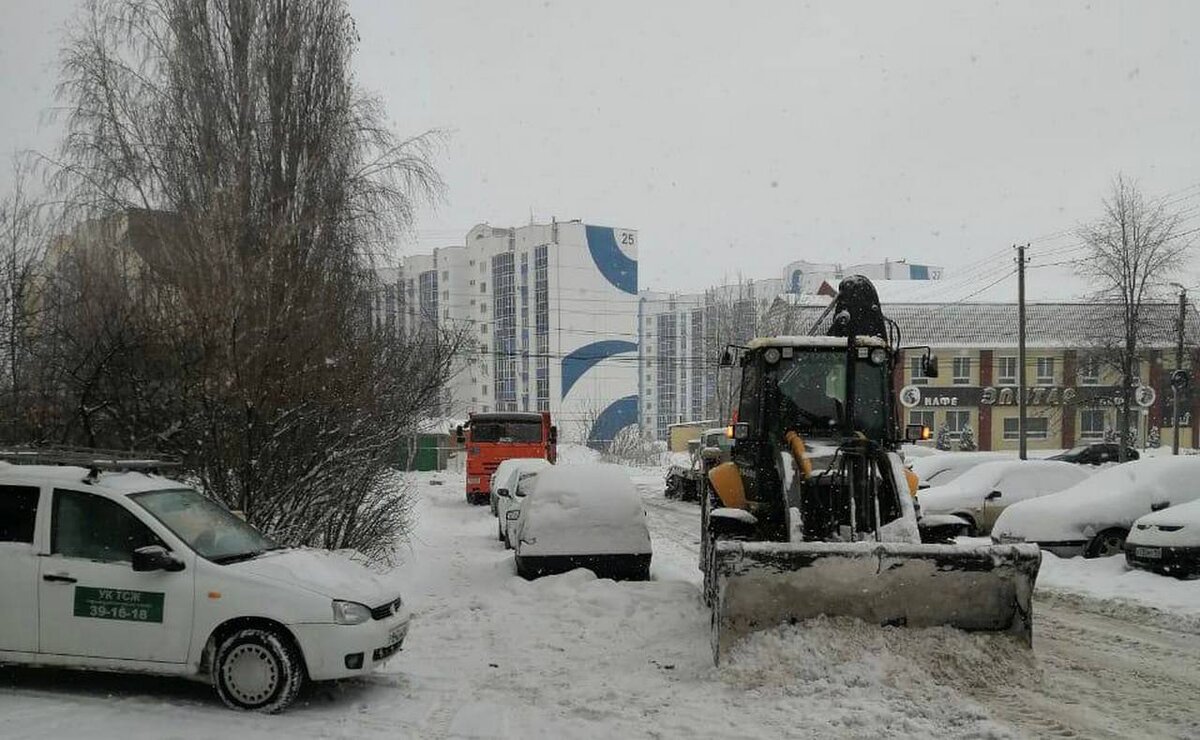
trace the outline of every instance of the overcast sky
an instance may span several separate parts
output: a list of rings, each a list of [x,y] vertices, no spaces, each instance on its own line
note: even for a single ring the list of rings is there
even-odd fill
[[[1097,214],[1109,181],[1118,170],[1135,177],[1150,195],[1171,195],[1194,228],[1200,219],[1200,2],[809,3],[621,2],[486,2],[350,0],[362,36],[357,68],[360,82],[383,98],[398,130],[447,129],[451,135],[438,163],[449,186],[444,204],[422,211],[417,234],[400,248],[409,252],[456,243],[478,221],[505,227],[553,217],[639,229],[641,287],[694,291],[728,276],[775,277],[789,260],[856,262],[903,258],[947,267],[946,297],[957,300],[1001,278],[987,295],[1012,293],[1010,244],[1034,240],[1033,264],[1062,261],[1074,237],[1060,233]],[[73,3],[4,1],[6,21],[0,28],[0,144],[9,149],[52,147],[55,131],[39,122],[51,103],[57,31]],[[1082,288],[1061,266],[1034,270],[1029,278],[1034,297],[1060,297]],[[1195,269],[1184,280],[1200,284]]]

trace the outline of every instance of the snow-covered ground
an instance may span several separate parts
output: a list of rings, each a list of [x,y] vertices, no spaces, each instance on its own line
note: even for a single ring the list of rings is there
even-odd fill
[[[1022,737],[1031,734],[1067,734],[1073,725],[1100,736],[1187,734],[1187,717],[1196,717],[1196,635],[1139,634],[1119,619],[1080,610],[1061,599],[1039,609],[1035,652],[1000,637],[934,630],[881,629],[846,620],[822,619],[757,634],[743,642],[719,669],[711,666],[708,613],[699,598],[696,553],[698,523],[695,505],[662,499],[662,470],[630,470],[648,506],[655,554],[650,582],[618,584],[581,571],[527,582],[514,576],[512,557],[495,538],[495,522],[486,508],[465,504],[460,475],[418,474],[417,526],[397,572],[416,617],[405,649],[380,675],[316,688],[284,716],[240,715],[221,706],[207,686],[179,681],[0,668],[0,736],[7,738],[84,737],[136,739],[173,737],[498,738]],[[1128,677],[1120,692],[1103,693],[1095,686],[1107,669]],[[1189,683],[1168,690],[1155,673],[1175,664]],[[1154,703],[1147,720],[1134,716],[1140,701]],[[565,461],[592,459],[585,451],[566,450]],[[1054,583],[1058,566],[1049,557],[1043,572]],[[1172,647],[1175,657],[1165,661],[1156,645]],[[1097,702],[1120,718],[1097,714]],[[1139,695],[1135,678],[1149,687]]]

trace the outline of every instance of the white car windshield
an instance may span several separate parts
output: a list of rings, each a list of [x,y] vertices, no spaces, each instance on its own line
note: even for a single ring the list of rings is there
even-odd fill
[[[224,564],[249,559],[280,546],[222,506],[192,489],[171,489],[134,494],[129,497],[146,510],[202,557],[219,564]]]

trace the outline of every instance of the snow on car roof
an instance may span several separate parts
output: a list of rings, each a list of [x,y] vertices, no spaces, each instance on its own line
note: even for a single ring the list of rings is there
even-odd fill
[[[85,484],[88,489],[125,495],[139,492],[184,487],[180,482],[156,475],[139,472],[102,472],[96,477],[84,482],[90,473],[88,469],[76,466],[42,465],[22,465],[0,462],[0,482],[18,481],[43,485],[62,485],[74,488]]]
[[[641,500],[628,474],[620,466],[603,464],[586,464],[564,465],[559,464],[540,472],[536,500],[540,503],[553,501],[582,508],[604,508],[632,504],[640,509]]]

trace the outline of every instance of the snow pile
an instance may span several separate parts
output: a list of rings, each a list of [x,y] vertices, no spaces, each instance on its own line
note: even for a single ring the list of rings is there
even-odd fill
[[[1048,496],[1019,503],[1005,509],[992,528],[996,536],[1012,535],[1039,542],[1056,542],[1088,539],[1104,529],[1117,527],[1128,530],[1136,519],[1150,512],[1152,504],[1167,501],[1173,504],[1185,503],[1200,496],[1200,489],[1194,484],[1200,477],[1200,456],[1144,458],[1108,468],[1070,488]]]
[[[720,674],[726,684],[764,698],[798,698],[829,703],[836,709],[827,713],[823,734],[842,736],[868,736],[883,724],[891,736],[923,737],[952,730],[956,734],[1000,737],[1009,734],[988,721],[986,712],[953,689],[987,691],[1010,685],[1028,686],[1038,673],[1032,653],[1014,638],[992,635],[972,635],[948,628],[913,629],[873,627],[852,618],[821,618],[753,634],[734,647]]]
[[[560,443],[557,447],[557,464],[576,464],[597,463],[600,459],[600,453],[584,445],[567,443]]]
[[[1061,591],[1082,595],[1092,598],[1147,607],[1187,617],[1200,627],[1200,580],[1183,581],[1178,579],[1128,567],[1123,555],[1095,559],[1073,558],[1061,558],[1043,550],[1043,560],[1037,583],[1038,590]]]
[[[650,552],[650,539],[641,498],[629,476],[617,466],[588,464],[584,465],[557,465],[539,473],[535,492],[524,505],[520,525],[521,555],[551,555],[630,554]]]

